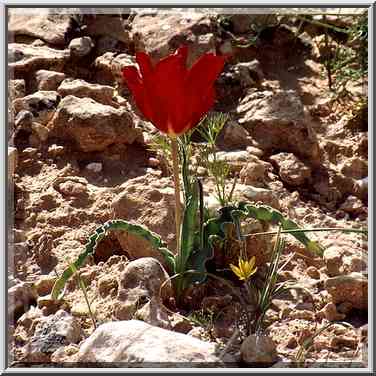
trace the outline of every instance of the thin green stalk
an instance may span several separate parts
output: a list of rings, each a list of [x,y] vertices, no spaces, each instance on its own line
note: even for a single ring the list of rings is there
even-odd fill
[[[179,167],[178,151],[178,147],[177,138],[171,137],[172,156],[173,166],[174,190],[175,188],[175,211],[176,233],[176,254],[179,254],[180,250],[180,240],[181,218],[181,211],[180,190]]]
[[[303,232],[303,233],[307,232],[334,231],[351,232],[355,233],[368,234],[368,230],[355,229],[347,228],[318,228],[314,229],[299,229],[285,230],[281,230],[281,233],[299,233]],[[264,235],[274,235],[278,233],[278,231],[270,231],[266,232],[252,233],[243,235],[243,237],[248,237]]]
[[[76,274],[79,287],[80,287],[83,292],[86,303],[88,307],[89,313],[93,323],[94,329],[98,328],[97,327],[95,317],[91,309],[91,307],[90,303],[88,299],[87,293],[87,289],[85,284],[80,275],[77,269],[74,265],[73,262],[70,266],[74,274],[75,273]]]
[[[305,17],[300,15],[296,15],[297,19],[305,21],[314,25],[320,26],[324,28],[333,30],[337,32],[346,33],[344,34],[349,34],[349,31],[346,29],[342,29],[332,25],[322,22],[315,20],[311,20]]]

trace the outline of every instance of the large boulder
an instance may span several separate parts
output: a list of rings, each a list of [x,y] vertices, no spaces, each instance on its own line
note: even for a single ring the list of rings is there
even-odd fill
[[[71,362],[109,364],[114,367],[140,368],[155,367],[219,367],[223,367],[227,364],[235,365],[234,358],[227,356],[225,362],[219,358],[216,344],[202,341],[187,335],[152,326],[144,322],[136,320],[103,323],[81,346],[79,352],[71,358]]]
[[[122,108],[117,109],[111,106],[101,104],[90,98],[79,98],[72,95],[69,95],[62,99],[52,120],[48,123],[48,127],[54,135],[60,138],[65,139],[73,140],[83,152],[101,151],[112,144],[131,144],[137,139],[141,137],[141,131],[134,127],[132,117],[129,112]]]
[[[276,90],[275,92],[271,91],[259,91],[251,93],[245,97],[237,108],[237,112],[239,117],[238,122],[244,126],[249,132],[252,138],[257,141],[262,149],[283,151],[293,153],[302,159],[306,159],[313,163],[320,164],[320,151],[318,142],[315,134],[312,128],[309,124],[310,120],[297,93],[292,90]]]

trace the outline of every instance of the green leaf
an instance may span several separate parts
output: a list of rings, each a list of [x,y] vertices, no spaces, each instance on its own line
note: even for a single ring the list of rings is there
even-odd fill
[[[56,281],[53,287],[51,295],[53,299],[61,299],[64,294],[63,290],[66,283],[73,274],[74,270],[78,270],[84,263],[88,256],[95,255],[95,251],[99,243],[109,230],[125,231],[142,238],[149,242],[151,246],[163,255],[168,266],[173,271],[175,267],[174,260],[174,255],[167,249],[166,245],[158,235],[152,232],[144,226],[130,223],[122,220],[110,220],[95,230],[94,234],[89,237],[89,241],[85,244],[85,249],[71,265],[63,271],[62,275]]]
[[[192,190],[191,194],[187,199],[187,203],[184,212],[182,225],[181,238],[181,248],[180,253],[176,255],[175,262],[175,273],[184,273],[187,269],[187,262],[194,250],[196,234],[197,224],[197,214],[199,203],[199,186],[197,181],[194,181],[192,185]]]
[[[294,221],[285,218],[282,213],[275,209],[266,205],[249,204],[241,203],[242,207],[246,210],[249,216],[259,220],[281,225],[283,230],[299,230],[300,228]],[[305,234],[303,229],[302,232],[294,232],[290,234],[293,236],[305,246],[309,250],[322,257],[324,249],[318,242],[310,240]]]

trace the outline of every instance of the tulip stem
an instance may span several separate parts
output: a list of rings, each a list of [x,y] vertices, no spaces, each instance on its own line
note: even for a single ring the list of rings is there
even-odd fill
[[[180,189],[179,168],[178,149],[178,145],[176,137],[171,137],[172,156],[173,166],[173,174],[175,193],[175,211],[176,233],[176,244],[177,254],[181,253],[180,252],[180,238],[181,216],[181,212]]]

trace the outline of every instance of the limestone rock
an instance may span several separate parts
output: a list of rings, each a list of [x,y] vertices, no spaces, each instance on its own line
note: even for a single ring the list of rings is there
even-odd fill
[[[325,262],[328,275],[332,277],[335,276],[342,274],[343,270],[343,257],[345,253],[344,249],[335,245],[326,248],[323,255],[323,258]]]
[[[40,91],[56,91],[61,82],[65,79],[65,75],[64,73],[46,70],[40,69],[42,70],[37,71],[35,76],[37,84],[37,89]]]
[[[112,322],[101,325],[81,346],[78,354],[74,356],[74,361],[79,362],[84,362],[111,363],[111,366],[122,367],[187,367],[224,366],[224,364],[218,357],[215,344],[202,341],[187,335],[152,326],[141,321],[133,320],[128,321]],[[232,365],[233,359],[228,356],[228,363]]]
[[[31,306],[29,310],[24,313],[17,321],[17,325],[16,332],[21,332],[25,333],[28,337],[31,337],[34,333],[36,327],[38,323],[45,319],[42,312],[39,308],[32,306]]]
[[[338,312],[335,304],[333,303],[327,303],[324,308],[318,312],[316,316],[324,318],[328,320],[329,321],[338,321],[343,320],[346,316],[345,314],[341,313]]]
[[[131,262],[126,267],[120,276],[119,287],[115,312],[115,316],[121,320],[128,320],[134,317],[139,318],[152,325],[168,328],[171,326],[167,312],[161,303],[173,295],[171,283],[168,279],[168,275],[161,265],[155,258],[149,257],[144,257]]]
[[[252,185],[256,187],[261,187],[259,188],[265,187],[268,180],[268,172],[272,170],[271,164],[263,161],[254,156],[250,156],[246,165],[242,169],[239,176],[241,183],[248,185]]]
[[[112,98],[114,94],[114,89],[110,86],[88,83],[83,80],[79,79],[65,79],[58,88],[57,92],[63,97],[70,95],[80,98],[84,98],[86,97],[91,98],[97,102],[106,105],[113,105],[114,103]]]
[[[358,198],[354,196],[351,195],[347,197],[347,198],[343,204],[341,204],[340,209],[348,213],[353,214],[358,214],[364,211],[365,207],[362,201]]]
[[[60,97],[58,93],[54,91],[39,91],[32,94],[26,96],[22,98],[17,99],[13,101],[13,106],[16,113],[23,111],[28,111],[32,113],[34,120],[43,125],[46,125],[51,119],[60,101]]]
[[[8,92],[10,100],[11,102],[15,99],[24,97],[25,95],[26,90],[25,85],[25,80],[21,79],[15,79],[13,80],[9,80],[8,83]]]
[[[241,124],[248,130],[252,138],[259,143],[261,148],[266,150],[275,149],[296,154],[296,155],[313,163],[320,163],[320,151],[318,142],[315,134],[312,128],[309,124],[309,120],[297,93],[292,90],[277,90],[275,91],[260,91],[252,93],[245,97],[237,108],[237,112],[239,116],[238,121]]]
[[[47,317],[40,321],[37,325],[33,336],[27,344],[26,349],[27,354],[26,357],[28,361],[35,362],[45,362],[49,361],[51,354],[62,346],[79,342],[81,335],[81,327],[78,321],[65,311],[63,310],[59,310],[52,316]]]
[[[43,142],[47,141],[49,133],[49,129],[41,124],[37,122],[33,122],[32,124],[32,128],[33,132],[38,138],[39,142]]]
[[[8,314],[10,318],[21,314],[27,311],[30,304],[36,300],[37,296],[35,289],[30,283],[25,282],[21,282],[16,285],[8,289]]]
[[[243,361],[248,364],[268,364],[276,362],[278,359],[275,342],[270,337],[265,335],[251,335],[245,339],[241,346],[241,356]]]
[[[66,36],[71,28],[71,24],[70,15],[66,14],[33,14],[33,16],[26,14],[13,14],[12,11],[9,19],[8,30],[11,36],[25,35],[39,39],[51,44],[62,46],[66,44]]]
[[[215,53],[215,39],[213,34],[211,33],[212,29],[210,20],[206,15],[195,12],[183,12],[185,13],[173,14],[174,13],[166,14],[159,13],[155,14],[141,13],[136,15],[132,23],[132,37],[137,49],[141,50],[143,49],[147,51],[155,62],[171,53],[181,45],[185,44],[189,46],[188,67],[203,54],[209,52]]]
[[[36,281],[35,286],[36,290],[39,296],[42,296],[50,294],[52,290],[54,284],[56,280],[56,277],[47,275],[43,275]]]
[[[368,176],[368,162],[358,157],[352,157],[354,158],[346,159],[340,167],[340,170],[345,176],[350,177],[354,179],[361,179],[367,176]]]
[[[330,278],[325,281],[325,288],[329,293],[332,297],[334,304],[340,303],[347,302],[351,303],[353,308],[362,309],[367,309],[368,305],[368,281],[367,277],[360,273],[354,272],[347,275],[342,275]]]
[[[245,150],[235,150],[233,151],[229,151],[227,152],[223,151],[217,152],[216,156],[218,161],[226,161],[229,166],[231,170],[235,172],[239,172],[250,157],[250,154]],[[209,154],[209,161],[213,161],[213,156]]]
[[[237,193],[244,197],[246,200],[256,202],[261,202],[274,208],[278,210],[280,209],[280,204],[278,199],[272,190],[268,189],[255,187],[250,185],[237,184],[235,191]]]
[[[282,181],[290,185],[294,186],[298,186],[308,182],[311,177],[311,169],[305,164],[297,158],[294,154],[290,153],[280,153],[270,157],[270,160],[275,163],[279,171],[280,176]]]
[[[47,70],[51,68],[59,72],[63,70],[65,64],[68,60],[70,55],[69,50],[58,50],[43,46],[44,47],[36,47],[31,45],[18,43],[8,43],[8,66],[11,72],[13,71],[15,75],[27,74],[29,72],[43,69]]]
[[[123,86],[123,80],[121,70],[126,66],[137,66],[134,57],[124,53],[118,55],[112,52],[106,52],[106,53],[96,58],[94,65],[96,72],[96,77],[98,82],[113,85],[115,82]]]
[[[220,138],[222,139],[223,147],[226,149],[238,149],[245,148],[250,145],[251,142],[248,136],[248,132],[240,125],[233,121],[229,121],[224,127],[221,133]]]
[[[101,151],[111,144],[118,143],[122,143],[132,144],[141,134],[139,130],[134,128],[131,115],[123,108],[116,109],[110,106],[101,104],[89,98],[79,98],[72,95],[69,95],[62,99],[53,118],[48,125],[51,132],[61,139],[68,139],[74,141],[83,152]]]
[[[220,75],[216,83],[217,95],[220,102],[235,104],[236,101],[245,96],[249,88],[256,87],[260,84],[264,77],[264,74],[261,68],[260,62],[255,59],[249,62],[243,62],[230,65],[225,67],[224,71]]]
[[[71,53],[72,56],[80,58],[90,54],[94,46],[94,44],[91,38],[87,36],[86,37],[82,37],[73,39],[70,43],[69,45],[69,49]]]
[[[86,34],[92,37],[96,37],[107,36],[124,43],[129,44],[131,40],[129,31],[126,28],[125,23],[120,14],[109,15],[107,14],[99,14],[91,15],[86,15],[85,24],[87,25],[85,30]]]
[[[148,173],[145,176],[129,180],[122,185],[122,193],[115,197],[112,206],[115,218],[122,218],[125,220],[144,225],[152,231],[158,234],[167,244],[169,249],[175,251],[174,192],[172,185],[171,180],[167,178],[157,179]],[[142,257],[154,257],[164,264],[164,259],[159,252],[151,248],[149,243],[142,239],[133,235],[122,232],[118,232],[116,235],[122,247],[133,260]]]

